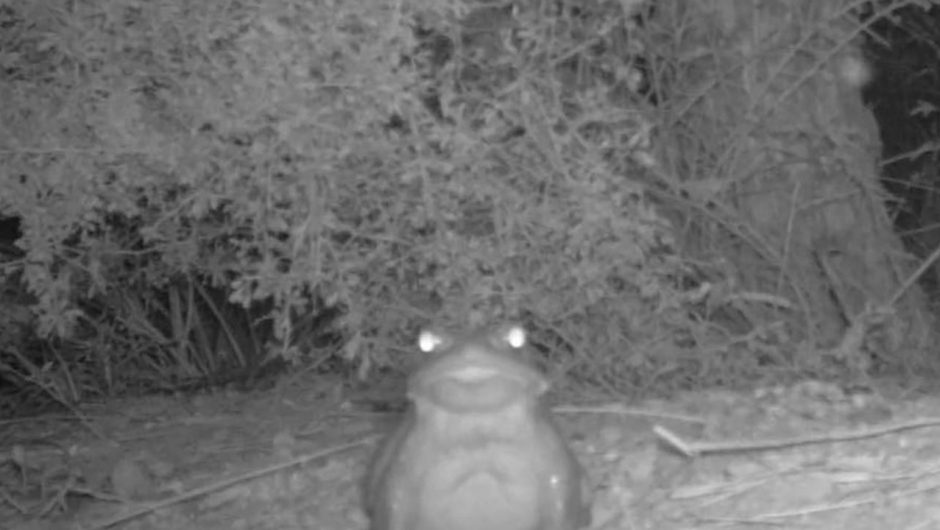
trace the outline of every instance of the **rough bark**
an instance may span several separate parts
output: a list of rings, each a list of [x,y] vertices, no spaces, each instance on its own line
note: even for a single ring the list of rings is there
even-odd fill
[[[844,340],[851,326],[866,315],[866,308],[894,303],[895,318],[890,319],[875,354],[925,345],[930,329],[924,297],[915,286],[894,300],[913,268],[888,218],[878,171],[879,144],[877,126],[870,111],[863,105],[860,90],[866,71],[856,41],[860,24],[849,7],[856,2],[765,1],[755,2],[667,0],[659,3],[658,16],[672,18],[662,26],[683,27],[682,37],[672,40],[683,73],[672,93],[688,95],[673,102],[677,131],[671,131],[685,170],[685,189],[700,204],[707,204],[712,219],[721,219],[719,229],[699,229],[701,247],[718,245],[735,251],[722,253],[734,263],[746,289],[772,293],[792,300],[803,316],[807,336],[817,345],[833,346]],[[776,307],[761,314],[765,321],[782,318]]]

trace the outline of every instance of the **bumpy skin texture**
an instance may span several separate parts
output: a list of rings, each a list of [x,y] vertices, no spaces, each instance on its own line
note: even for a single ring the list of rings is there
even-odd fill
[[[507,327],[459,336],[435,334],[434,358],[409,379],[408,394],[411,404],[404,419],[379,449],[366,477],[364,496],[366,510],[371,519],[371,530],[578,530],[590,524],[587,490],[581,468],[559,432],[543,399],[549,385],[543,375],[527,364],[509,334],[520,328]]]

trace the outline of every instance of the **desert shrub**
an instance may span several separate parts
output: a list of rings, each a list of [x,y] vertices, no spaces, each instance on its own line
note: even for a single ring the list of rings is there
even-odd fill
[[[681,265],[672,256],[667,225],[630,175],[632,143],[642,143],[649,124],[638,107],[616,102],[616,93],[630,90],[604,62],[625,50],[635,14],[597,4],[573,13],[535,1],[526,12],[451,2],[386,4],[369,0],[333,2],[128,2],[62,7],[11,1],[4,9],[8,58],[2,92],[2,214],[22,219],[24,257],[5,263],[4,275],[20,274],[31,294],[40,333],[70,336],[79,326],[109,337],[111,356],[149,358],[147,373],[168,365],[188,376],[210,371],[184,369],[200,349],[178,354],[190,328],[170,324],[174,311],[160,301],[182,277],[227,288],[232,302],[269,301],[275,337],[290,338],[296,315],[330,306],[343,307],[344,355],[359,366],[382,362],[422,324],[439,320],[464,325],[510,318],[525,319],[566,352],[604,351],[627,337],[640,337],[647,304],[668,289]],[[280,353],[297,359],[299,340],[281,341]]]

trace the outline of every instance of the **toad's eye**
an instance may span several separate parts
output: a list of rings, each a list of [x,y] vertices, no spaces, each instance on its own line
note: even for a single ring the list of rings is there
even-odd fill
[[[428,330],[424,330],[419,334],[418,345],[420,350],[425,353],[430,353],[441,349],[446,341],[444,336],[437,332]]]
[[[526,332],[521,326],[513,325],[505,330],[502,336],[503,339],[511,348],[516,349],[522,348],[526,342]]]

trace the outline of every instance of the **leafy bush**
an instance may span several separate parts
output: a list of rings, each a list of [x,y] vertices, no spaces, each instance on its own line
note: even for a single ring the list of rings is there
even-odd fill
[[[234,353],[217,353],[215,341],[195,341],[194,330],[213,327],[199,315],[220,315],[223,302],[196,288],[223,289],[230,302],[253,308],[247,326],[274,325],[259,340],[286,359],[308,360],[315,350],[299,334],[304,316],[341,307],[342,353],[364,371],[412,340],[416,326],[436,321],[465,325],[512,318],[531,323],[557,371],[571,369],[588,379],[643,378],[686,357],[672,337],[691,326],[679,288],[684,269],[675,255],[668,222],[649,202],[642,186],[653,109],[637,93],[638,26],[630,3],[593,3],[560,10],[554,2],[524,2],[511,9],[489,4],[412,0],[396,3],[361,0],[186,2],[175,0],[56,4],[12,0],[0,6],[4,80],[0,85],[0,214],[22,218],[21,256],[4,264],[3,276],[27,285],[39,331],[95,345],[99,375],[95,389],[114,388],[114,367],[122,366],[121,378],[178,381],[221,369],[205,355],[235,356],[234,366],[253,364]]]

